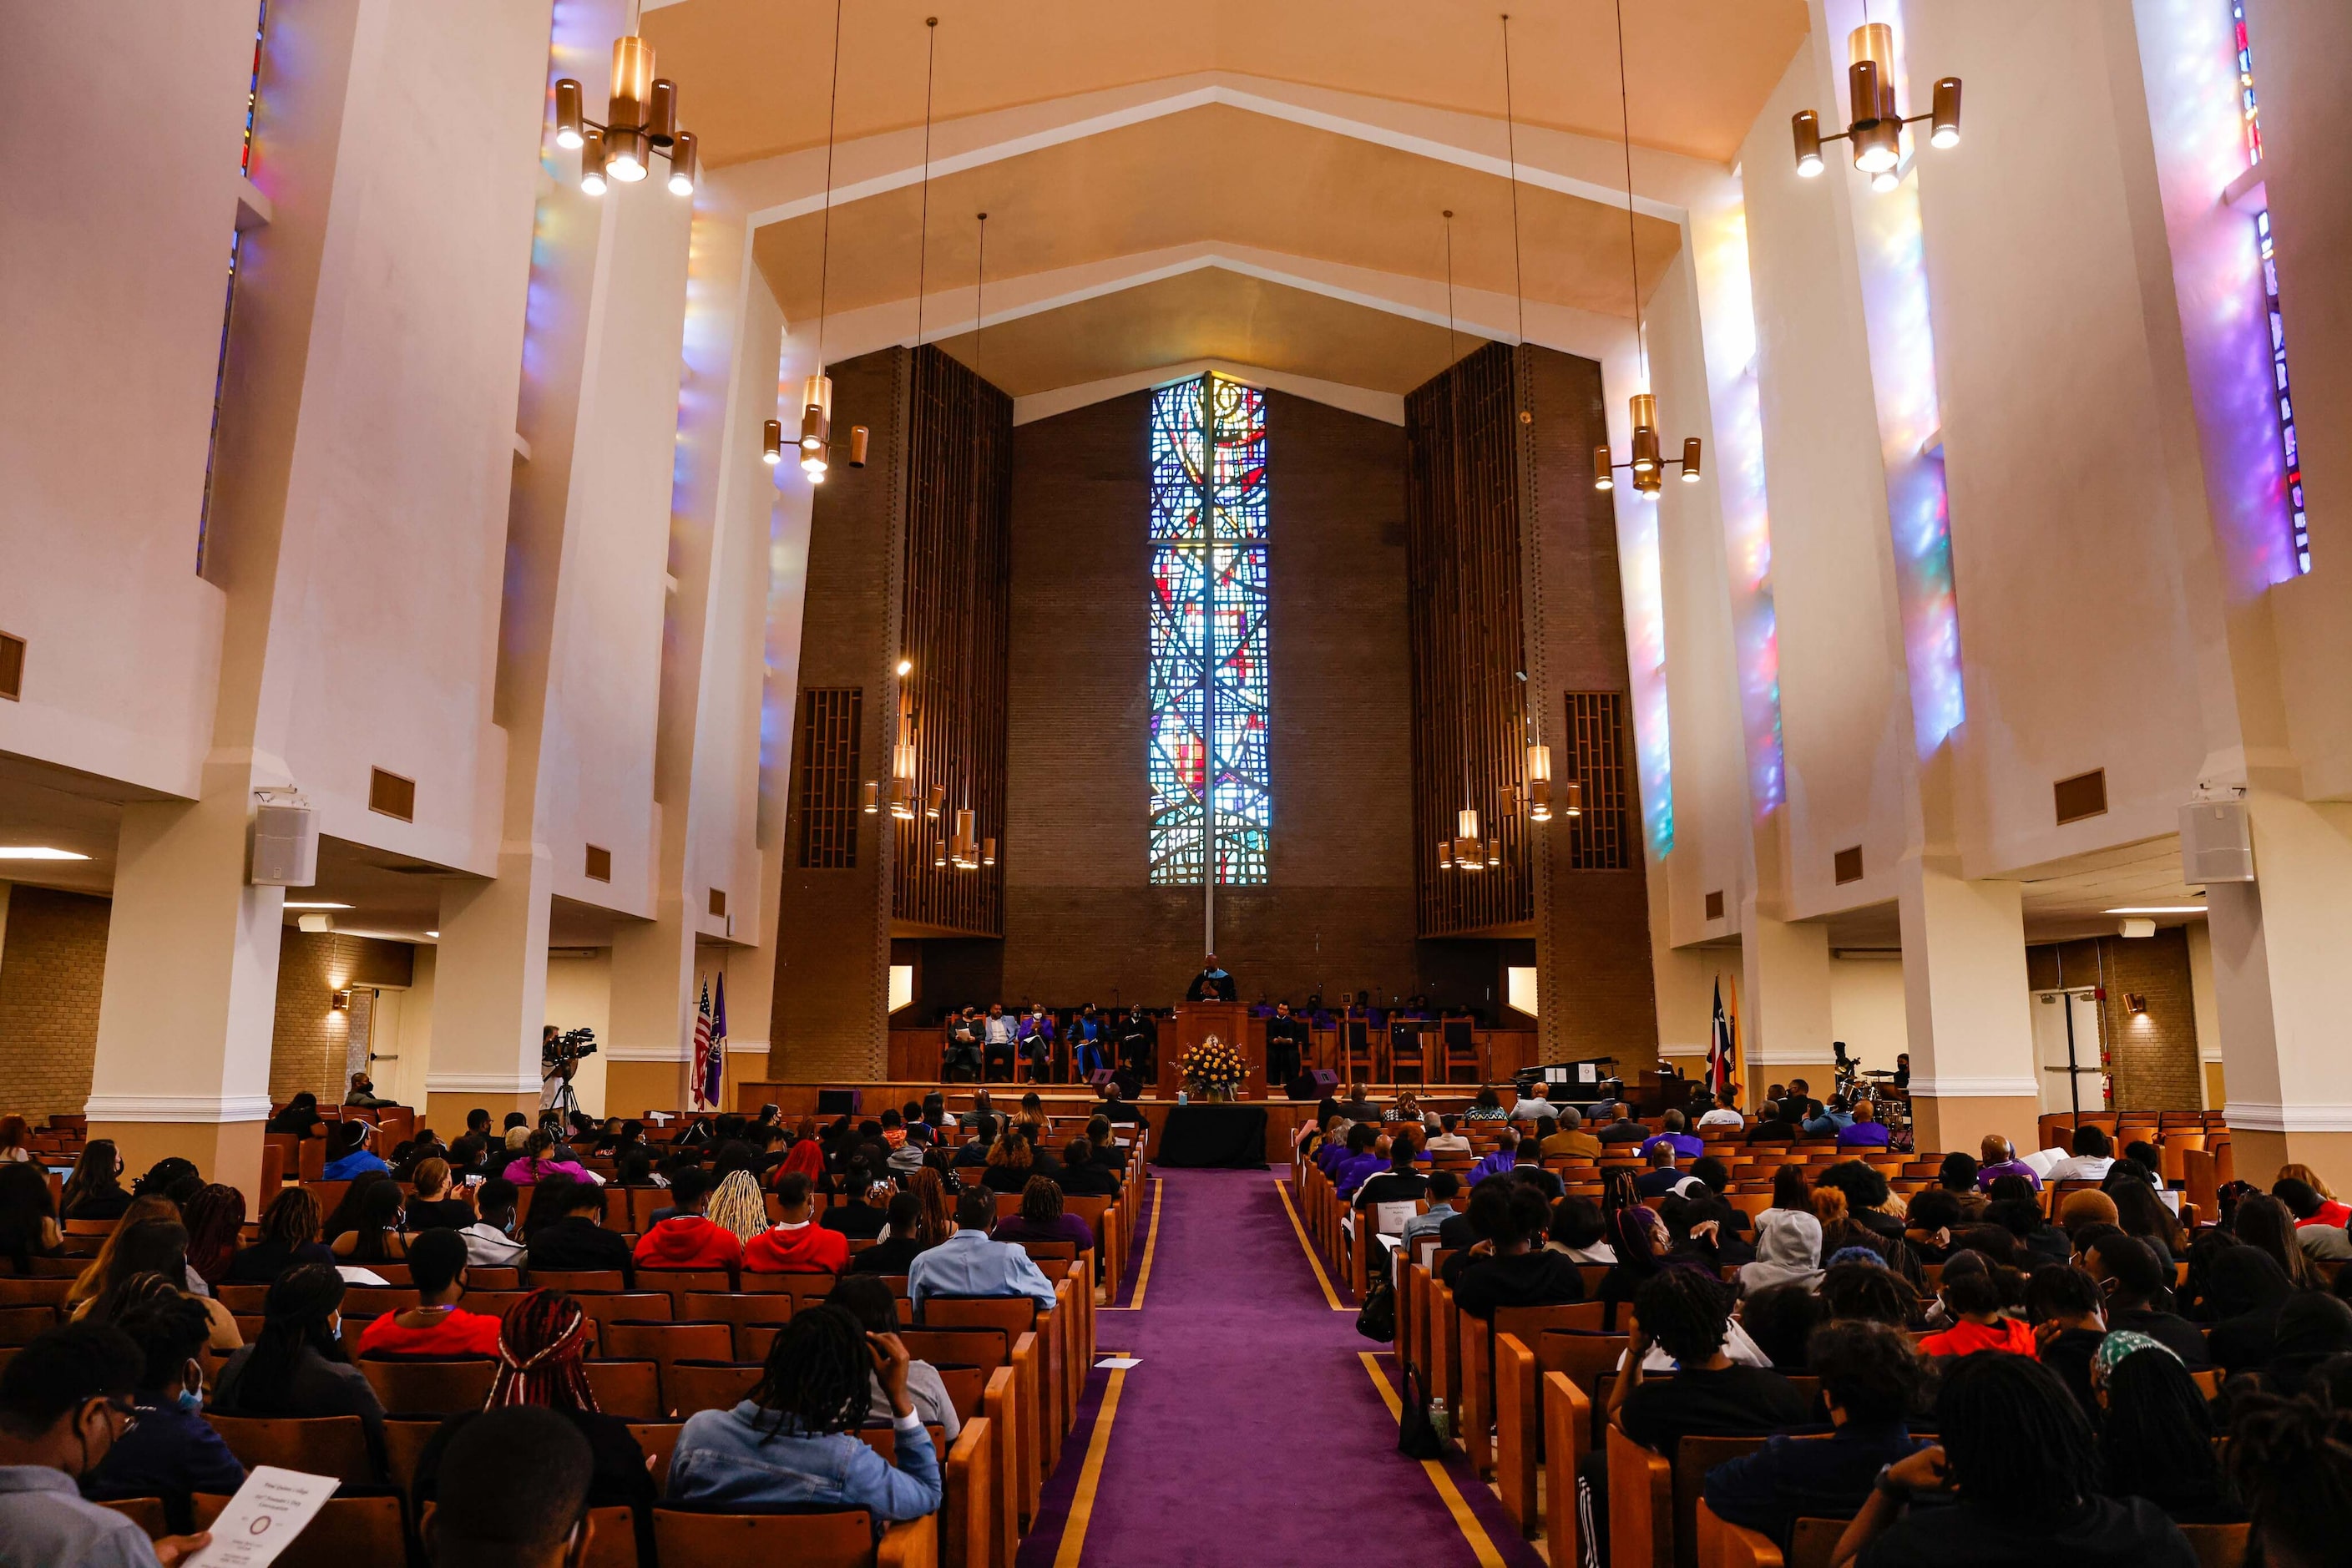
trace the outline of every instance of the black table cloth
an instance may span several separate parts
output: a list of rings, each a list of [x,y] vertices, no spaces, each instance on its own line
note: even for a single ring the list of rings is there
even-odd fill
[[[1158,1139],[1154,1163],[1167,1167],[1264,1169],[1267,1113],[1262,1106],[1247,1103],[1189,1103],[1171,1107]]]

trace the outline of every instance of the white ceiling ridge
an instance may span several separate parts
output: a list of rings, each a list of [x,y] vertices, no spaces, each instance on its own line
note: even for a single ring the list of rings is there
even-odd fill
[[[982,330],[1213,267],[1430,325],[1445,326],[1444,285],[1422,278],[1216,241],[1198,242],[990,282]],[[1532,300],[1527,303],[1527,342],[1599,361],[1633,339],[1632,320]],[[912,297],[833,314],[824,324],[830,358],[835,363],[895,343],[912,342]],[[1509,294],[1456,287],[1454,323],[1465,335],[1517,342],[1517,304]],[[971,288],[926,295],[924,342],[962,337],[972,331]]]
[[[1213,71],[1096,90],[934,123],[929,174],[941,177],[1200,108],[1219,105],[1268,116],[1505,179],[1512,174],[1502,120],[1227,71]],[[1622,148],[1612,140],[1524,124],[1517,129],[1517,178],[1524,184],[1611,207],[1624,205]],[[753,228],[824,211],[825,150],[818,146],[726,166],[708,174],[721,208],[741,210]],[[920,183],[922,132],[919,126],[841,142],[835,149],[832,205],[844,205]],[[1733,177],[1727,167],[1687,156],[1636,146],[1633,159],[1637,212],[1678,224]]]
[[[1280,392],[1401,426],[1405,422],[1402,395],[1217,358],[1206,358],[1168,364],[1014,398],[1013,422],[1017,426],[1129,394],[1214,372],[1248,384]]]

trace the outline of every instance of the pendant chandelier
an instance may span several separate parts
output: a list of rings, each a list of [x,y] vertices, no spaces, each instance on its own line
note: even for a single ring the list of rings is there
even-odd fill
[[[842,4],[836,0],[829,100],[824,213],[820,254],[820,294],[815,355],[817,369],[804,379],[797,444],[800,466],[813,486],[824,481],[834,457],[834,388],[831,377],[824,373],[824,339],[828,303],[830,222],[837,119]],[[845,457],[850,468],[863,468],[866,462],[870,431],[865,426],[855,426],[850,430]],[[782,422],[772,420],[764,424],[762,460],[773,466],[781,462],[784,446]]]
[[[1631,461],[1624,464],[1614,463],[1608,445],[1596,446],[1593,454],[1594,489],[1612,491],[1617,469],[1630,470],[1634,489],[1643,495],[1655,495],[1662,488],[1664,468],[1669,466],[1679,467],[1684,483],[1696,483],[1702,476],[1702,443],[1697,436],[1685,438],[1681,458],[1670,460],[1662,457],[1656,396],[1645,388],[1630,395],[1629,409],[1633,429]],[[1643,329],[1633,190],[1630,155],[1630,110],[1621,0],[1616,5],[1617,47],[1621,82],[1621,121],[1624,161],[1629,245],[1629,274],[1633,296],[1637,381],[1645,387],[1648,381],[1645,341]]]
[[[698,173],[698,138],[677,127],[676,83],[655,76],[655,51],[648,40],[632,34],[614,40],[606,121],[600,123],[583,117],[583,88],[576,79],[561,79],[555,83],[557,145],[582,153],[581,189],[593,196],[605,193],[608,179],[630,184],[646,178],[656,153],[669,163],[668,188],[679,196],[692,195]]]
[[[1891,24],[1870,21],[1865,0],[1863,23],[1849,34],[1849,123],[1846,130],[1823,137],[1817,112],[1810,109],[1795,113],[1792,124],[1797,173],[1806,178],[1817,177],[1824,168],[1822,148],[1825,142],[1848,140],[1854,167],[1869,176],[1872,190],[1882,194],[1899,184],[1903,127],[1925,120],[1931,122],[1930,145],[1942,150],[1957,145],[1959,140],[1961,80],[1954,76],[1935,81],[1928,114],[1902,116],[1894,82],[1895,40]]]

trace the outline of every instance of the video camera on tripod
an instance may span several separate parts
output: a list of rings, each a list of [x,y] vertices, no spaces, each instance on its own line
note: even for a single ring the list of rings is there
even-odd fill
[[[561,1033],[554,1043],[558,1060],[574,1062],[581,1058],[597,1052],[593,1028],[583,1026]]]

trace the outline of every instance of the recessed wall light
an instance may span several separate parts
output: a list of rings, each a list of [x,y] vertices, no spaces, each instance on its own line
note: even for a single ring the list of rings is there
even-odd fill
[[[290,910],[348,910],[353,906],[344,902],[312,900],[289,900],[284,901],[283,908]]]
[[[2117,907],[2106,909],[2103,912],[2109,915],[2140,916],[2183,915],[2201,915],[2207,912],[2206,905],[2184,905]]]
[[[60,848],[35,846],[0,846],[0,861],[81,861],[90,858],[87,855]]]

